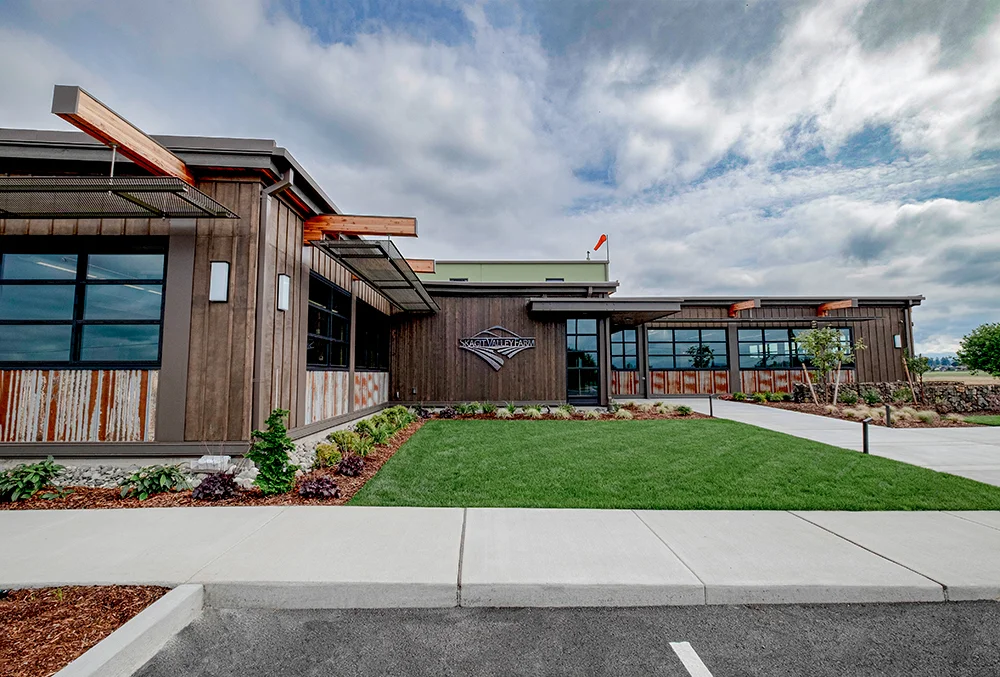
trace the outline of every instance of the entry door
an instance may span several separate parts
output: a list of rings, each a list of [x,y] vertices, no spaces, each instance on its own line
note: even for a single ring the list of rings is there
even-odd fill
[[[599,402],[600,363],[599,356],[598,321],[594,319],[569,319],[567,323],[567,397],[569,401],[582,404],[595,404]]]

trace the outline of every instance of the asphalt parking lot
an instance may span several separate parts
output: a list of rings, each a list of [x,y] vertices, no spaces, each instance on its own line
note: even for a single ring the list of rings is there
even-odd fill
[[[1000,674],[1000,602],[926,604],[548,609],[310,610],[293,611],[208,609],[136,674],[140,677],[187,675],[235,676],[260,675],[661,675],[683,677],[754,675],[893,675],[920,676]],[[686,666],[670,644],[687,642],[709,672]]]

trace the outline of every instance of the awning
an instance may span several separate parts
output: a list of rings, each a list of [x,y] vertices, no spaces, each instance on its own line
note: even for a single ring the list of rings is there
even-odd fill
[[[605,297],[601,298],[529,298],[529,312],[569,316],[591,316],[610,317],[613,324],[621,326],[636,326],[647,322],[651,322],[680,311],[680,299],[626,298],[615,298]]]
[[[0,177],[0,218],[239,218],[236,214],[181,179],[174,177],[42,177]]]
[[[439,308],[395,246],[389,241],[361,240],[330,240],[309,241],[311,245],[324,252],[382,294],[401,310],[413,312],[437,312]]]

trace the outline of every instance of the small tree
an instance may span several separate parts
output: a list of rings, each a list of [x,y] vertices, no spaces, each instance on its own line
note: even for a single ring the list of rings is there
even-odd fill
[[[289,454],[294,448],[294,444],[288,434],[284,422],[289,411],[276,408],[265,421],[267,431],[254,430],[251,434],[253,441],[246,456],[256,464],[259,472],[254,482],[265,495],[287,493],[293,489],[295,474],[300,467],[289,462]]]
[[[910,356],[908,352],[904,352],[904,362],[908,373],[917,377],[919,385],[920,398],[922,402],[926,403],[926,399],[924,393],[924,384],[923,375],[930,370],[930,360],[922,355]]]
[[[833,391],[830,395],[830,403],[836,403],[840,384],[840,371],[843,363],[854,361],[855,352],[867,348],[860,339],[852,346],[838,329],[828,327],[809,330],[796,336],[795,341],[804,353],[808,356],[811,367],[816,372],[819,382],[829,385],[831,378],[831,373],[836,372]],[[807,383],[812,384],[805,363],[801,366],[806,374]],[[813,399],[818,405],[818,399],[813,389]]]
[[[957,359],[974,373],[981,371],[987,373],[996,378],[1000,378],[1000,323],[993,323],[980,325],[968,335],[963,337],[960,347],[957,353]]]

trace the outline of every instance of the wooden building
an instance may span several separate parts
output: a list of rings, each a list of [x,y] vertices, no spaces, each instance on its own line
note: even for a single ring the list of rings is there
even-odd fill
[[[464,401],[608,403],[609,398],[788,389],[801,374],[792,336],[814,325],[835,326],[869,346],[849,368],[848,380],[898,380],[903,347],[913,349],[910,310],[921,298],[620,298],[604,261],[548,262],[440,262],[404,259],[390,239],[417,236],[415,218],[345,215],[285,149],[268,140],[147,135],[78,87],[56,87],[52,111],[83,131],[0,130],[0,456],[196,456],[206,453],[242,454],[251,434],[273,409],[287,409],[294,436],[303,436],[378,410],[389,402],[440,404]]]

